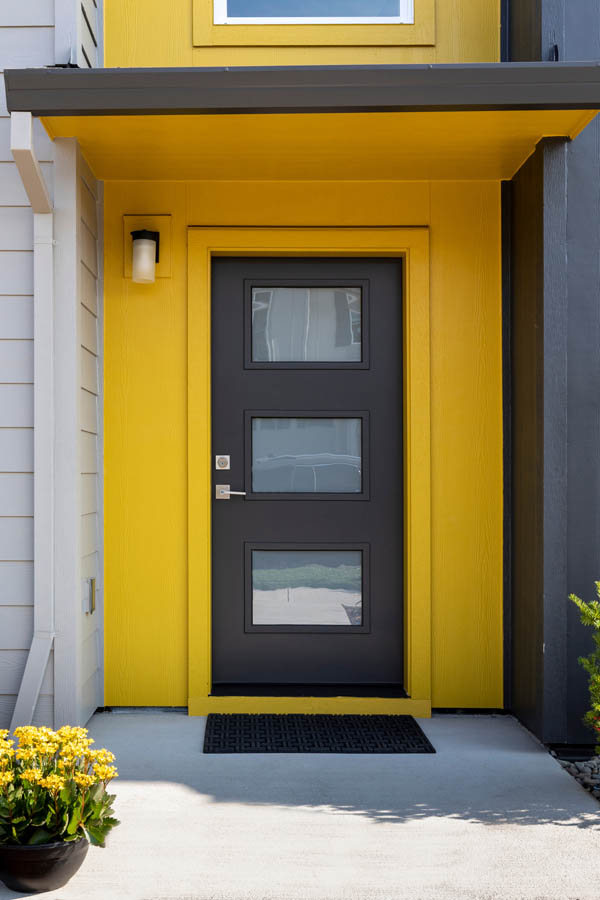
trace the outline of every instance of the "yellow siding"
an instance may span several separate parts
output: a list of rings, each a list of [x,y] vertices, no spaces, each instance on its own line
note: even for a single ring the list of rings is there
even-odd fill
[[[162,0],[105,0],[105,66],[155,66],[340,65],[476,62],[497,61],[499,57],[500,0],[435,0],[435,44],[431,46],[386,47],[382,46],[292,46],[287,38],[285,46],[193,47],[193,0],[173,0],[167,3]],[[252,26],[259,34],[261,26]],[[419,0],[415,1],[418,16]]]
[[[186,241],[188,225],[429,225],[431,230],[432,488],[432,673],[434,706],[495,707],[502,705],[502,458],[500,224],[499,183],[472,183],[253,182],[108,182],[105,191],[105,429],[106,703],[117,705],[183,705],[187,703],[187,470]],[[172,215],[173,276],[148,287],[123,279],[123,222],[123,214]]]

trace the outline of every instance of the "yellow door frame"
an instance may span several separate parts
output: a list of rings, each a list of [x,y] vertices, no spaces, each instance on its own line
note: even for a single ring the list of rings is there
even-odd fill
[[[190,716],[212,713],[390,713],[429,716],[431,712],[431,539],[430,514],[430,356],[429,233],[427,228],[205,228],[188,229],[188,575],[189,669],[188,708]],[[406,698],[324,697],[233,697],[211,696],[211,328],[211,257],[216,256],[358,256],[401,257],[404,261],[403,311],[404,371],[404,478],[405,678]]]

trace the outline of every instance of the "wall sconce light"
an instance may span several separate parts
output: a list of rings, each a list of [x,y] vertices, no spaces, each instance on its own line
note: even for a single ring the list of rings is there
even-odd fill
[[[131,231],[131,235],[133,243],[132,280],[136,283],[153,283],[155,279],[155,267],[159,259],[159,232],[143,229]]]

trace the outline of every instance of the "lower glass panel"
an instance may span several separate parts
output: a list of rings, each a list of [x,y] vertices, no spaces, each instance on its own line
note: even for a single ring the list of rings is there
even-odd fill
[[[274,625],[361,626],[363,622],[362,570],[362,552],[358,550],[339,551],[335,550],[253,550],[252,555],[252,625]]]

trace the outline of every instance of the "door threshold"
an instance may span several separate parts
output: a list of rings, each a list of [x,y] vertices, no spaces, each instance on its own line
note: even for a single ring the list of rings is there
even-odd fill
[[[365,685],[347,684],[291,684],[237,683],[218,683],[212,685],[211,696],[259,697],[362,697],[385,698],[406,698],[407,694],[401,685],[393,684],[369,684]]]

